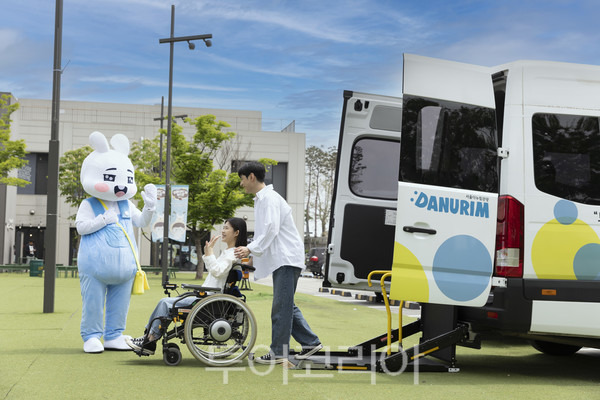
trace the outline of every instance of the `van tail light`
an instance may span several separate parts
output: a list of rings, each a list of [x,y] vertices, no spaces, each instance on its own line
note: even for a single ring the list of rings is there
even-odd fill
[[[496,242],[495,275],[503,277],[523,277],[524,231],[524,205],[511,196],[500,196],[498,200],[498,210],[497,221]]]

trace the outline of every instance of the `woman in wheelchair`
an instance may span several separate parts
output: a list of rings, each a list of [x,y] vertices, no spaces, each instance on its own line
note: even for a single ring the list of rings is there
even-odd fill
[[[228,246],[217,258],[214,254],[214,247],[220,236],[215,236],[205,245],[203,258],[208,275],[201,288],[206,290],[185,293],[178,297],[168,297],[161,299],[152,313],[146,327],[144,336],[127,340],[128,345],[139,355],[153,355],[156,350],[156,342],[165,334],[169,334],[166,328],[174,318],[173,308],[182,309],[188,308],[189,313],[195,315],[194,328],[189,327],[190,335],[185,338],[186,343],[194,355],[202,361],[206,362],[205,358],[214,359],[215,355],[205,348],[197,348],[207,343],[206,339],[198,339],[194,330],[196,325],[201,325],[197,320],[210,314],[212,318],[221,319],[220,325],[216,325],[213,330],[210,342],[213,350],[215,345],[220,343],[220,348],[230,346],[224,343],[237,333],[238,343],[241,335],[235,331],[235,325],[229,325],[222,315],[217,315],[216,308],[240,308],[239,304],[229,304],[236,300],[242,303],[244,309],[234,311],[240,314],[249,313],[252,325],[255,325],[254,316],[244,303],[236,299],[231,299],[227,296],[224,307],[223,301],[213,301],[197,312],[193,312],[197,307],[190,307],[201,299],[206,300],[208,295],[215,294],[207,289],[213,288],[217,292],[221,289],[226,293],[225,287],[231,270],[233,265],[240,262],[234,256],[234,247],[247,245],[247,229],[245,221],[240,218],[229,218],[224,224],[220,238]],[[199,288],[193,284],[186,287]],[[163,339],[163,349],[167,342]],[[210,325],[215,325],[213,321],[209,321]],[[168,346],[177,346],[172,343]],[[179,334],[180,339],[184,334]],[[243,336],[247,335],[247,329]]]

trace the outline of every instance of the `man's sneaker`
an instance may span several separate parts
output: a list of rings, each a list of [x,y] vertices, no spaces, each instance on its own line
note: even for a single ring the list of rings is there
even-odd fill
[[[144,342],[145,336],[137,338],[126,338],[125,341],[136,353],[146,355],[154,355],[156,348],[156,341]]]
[[[275,356],[271,353],[268,353],[260,357],[255,357],[253,361],[256,363],[261,364],[266,364],[270,365],[277,364],[283,364],[287,362],[289,360],[285,357],[281,356]]]
[[[320,343],[316,345],[311,347],[304,347],[301,352],[295,355],[295,359],[301,360],[306,359],[313,355],[323,348],[323,345]]]

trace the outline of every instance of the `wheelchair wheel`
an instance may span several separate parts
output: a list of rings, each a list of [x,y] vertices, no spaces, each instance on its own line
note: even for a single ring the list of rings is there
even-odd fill
[[[182,361],[182,356],[179,348],[176,344],[170,343],[165,347],[163,349],[163,360],[167,366],[176,366]]]
[[[239,362],[248,355],[255,343],[257,332],[256,320],[252,312],[245,302],[231,295],[216,294],[203,299],[193,307],[185,321],[184,336],[187,347],[196,359],[210,366],[227,366]]]

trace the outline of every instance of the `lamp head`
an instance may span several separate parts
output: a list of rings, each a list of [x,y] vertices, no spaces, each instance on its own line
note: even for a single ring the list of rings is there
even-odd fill
[[[194,50],[195,48],[195,44],[193,42],[189,41],[188,42],[188,46],[190,50]]]
[[[203,39],[204,43],[205,43],[206,47],[211,47],[212,45],[212,41],[209,39]]]

